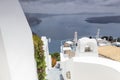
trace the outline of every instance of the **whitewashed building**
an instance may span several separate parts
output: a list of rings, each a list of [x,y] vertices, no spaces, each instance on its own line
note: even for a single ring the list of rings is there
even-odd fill
[[[112,60],[101,57],[98,56],[98,52],[97,43],[96,39],[92,39],[86,37],[82,38],[78,40],[77,39],[77,44],[74,44],[74,40],[73,43],[69,41],[69,44],[67,40],[62,46],[61,44],[61,51],[60,55],[61,59],[60,66],[62,71],[62,75],[64,79],[65,80],[120,80],[120,63]]]
[[[37,77],[36,64],[34,58],[34,49],[33,44],[32,33],[30,28],[28,24],[22,9],[18,1],[19,0],[0,0],[0,80],[38,80]]]
[[[76,48],[76,55],[79,56],[98,56],[97,43],[95,39],[90,39],[86,37],[84,37],[78,40],[78,44]]]

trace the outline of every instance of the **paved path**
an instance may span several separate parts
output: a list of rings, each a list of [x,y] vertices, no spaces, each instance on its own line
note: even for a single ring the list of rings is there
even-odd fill
[[[54,68],[50,70],[49,71],[47,77],[48,80],[63,80],[61,76],[61,71],[59,69],[55,68]]]

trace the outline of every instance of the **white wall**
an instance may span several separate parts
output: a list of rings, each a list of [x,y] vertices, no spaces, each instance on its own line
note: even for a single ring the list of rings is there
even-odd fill
[[[64,80],[68,80],[66,77],[66,72],[70,71],[72,67],[71,63],[72,65],[72,59],[70,59],[65,61],[60,62],[60,67],[62,70],[62,75],[64,79]],[[74,80],[75,80],[75,79],[74,78]]]
[[[65,80],[67,80],[69,79],[66,78],[66,74],[69,70],[70,71],[71,77],[71,79],[68,80],[70,80],[120,80],[120,63],[118,62],[117,62],[110,60],[101,58],[93,57],[75,57],[75,58],[62,62],[61,61],[62,74]]]
[[[3,42],[0,42],[4,44],[5,45],[1,47],[3,48],[4,46],[4,52],[2,53],[2,52],[0,53],[1,55],[3,54],[3,57],[5,57],[3,62],[6,64],[2,65],[0,65],[0,70],[2,66],[4,66],[6,68],[6,72],[7,72],[9,76],[10,73],[10,77],[5,75],[0,71],[0,74],[4,75],[2,79],[0,76],[0,80],[33,80],[37,80],[36,66],[34,58],[34,50],[32,38],[32,34],[29,26],[27,22],[23,12],[19,3],[18,0],[0,0],[0,27],[2,35],[1,34]],[[7,77],[10,79],[5,79],[5,77]],[[8,61],[8,66],[7,64]]]
[[[8,64],[8,63],[6,55],[4,46],[2,37],[1,30],[0,31],[0,80],[11,80],[10,75]]]
[[[64,61],[69,60],[68,54],[64,54],[63,46],[60,47],[61,51],[60,56],[60,61]]]
[[[120,73],[113,69],[102,65],[96,64],[82,63],[75,62],[73,63],[72,64],[71,75],[72,79],[70,80],[120,80]]]
[[[46,74],[48,74],[48,70],[52,68],[52,64],[51,61],[52,63],[51,56],[49,54],[48,42],[48,38],[47,40],[46,36],[42,36],[41,38],[43,42],[43,48],[45,57],[46,65]]]
[[[98,52],[97,41],[94,39],[84,38],[82,38],[78,40],[78,45],[76,49],[76,56],[96,56],[94,57],[98,56]],[[91,51],[89,52],[85,52],[85,50],[86,46],[90,47]]]

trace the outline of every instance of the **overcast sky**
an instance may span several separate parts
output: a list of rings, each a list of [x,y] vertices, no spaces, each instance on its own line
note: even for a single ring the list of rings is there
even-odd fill
[[[120,13],[120,0],[20,0],[20,2],[25,12],[34,13],[74,13],[89,12],[105,13]]]

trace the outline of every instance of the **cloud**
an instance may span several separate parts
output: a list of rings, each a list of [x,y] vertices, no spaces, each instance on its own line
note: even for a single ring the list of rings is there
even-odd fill
[[[120,8],[120,0],[109,0],[104,3],[102,4],[109,7],[118,7],[119,6]]]
[[[61,3],[75,1],[73,0],[18,0],[21,2],[33,2],[37,1],[43,3]]]
[[[115,7],[119,7],[120,7],[120,6],[119,6],[120,2],[119,0],[20,0],[22,6],[25,12],[34,13],[74,13],[89,12],[107,13],[111,12],[109,13],[113,12],[118,13],[120,12],[119,10],[120,9]]]
[[[41,1],[39,0],[18,0],[22,2],[23,1],[29,2],[30,1],[34,1],[32,2],[37,1]]]

